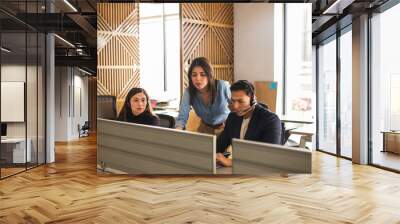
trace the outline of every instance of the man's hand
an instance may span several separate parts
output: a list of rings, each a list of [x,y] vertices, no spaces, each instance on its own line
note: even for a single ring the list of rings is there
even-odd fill
[[[231,167],[232,165],[232,160],[227,158],[221,153],[217,153],[216,160],[216,161],[220,163],[224,166],[227,167]]]

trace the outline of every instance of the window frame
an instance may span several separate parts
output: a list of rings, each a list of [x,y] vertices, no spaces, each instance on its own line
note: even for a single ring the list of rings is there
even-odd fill
[[[340,59],[341,61],[340,48],[341,36],[347,33],[352,31],[352,22],[339,30],[335,33],[320,41],[316,45],[316,86],[317,90],[316,99],[316,144],[316,150],[322,152],[348,160],[352,161],[352,158],[342,155],[341,148],[341,107],[340,109],[341,101],[341,66]],[[319,109],[320,111],[319,102],[320,98],[319,93],[320,85],[319,62],[318,64],[319,56],[319,52],[318,50],[321,44],[325,44],[331,41],[336,41],[336,62],[335,60],[336,66],[336,152],[332,153],[320,148],[319,136],[320,132],[319,127]]]
[[[367,43],[368,47],[367,60],[367,80],[368,84],[367,89],[368,96],[367,97],[367,108],[368,106],[367,117],[368,121],[367,128],[367,138],[368,144],[367,155],[367,159],[368,165],[379,168],[385,170],[397,173],[400,173],[400,170],[395,169],[381,165],[373,163],[373,137],[372,120],[373,116],[372,111],[372,96],[373,92],[372,83],[372,56],[373,52],[372,45],[372,30],[373,32],[372,25],[372,19],[374,18],[374,14],[381,14],[395,6],[399,4],[399,0],[388,0],[388,1],[374,9],[367,12],[368,13],[367,28],[368,26],[367,35]]]
[[[162,39],[162,53],[163,57],[162,61],[163,73],[162,78],[163,76],[163,92],[165,93],[169,90],[168,85],[167,64],[167,52],[166,47],[167,49],[166,36],[166,29],[167,17],[176,16],[178,17],[179,24],[181,23],[181,5],[179,4],[178,8],[178,12],[173,14],[166,14],[165,8],[165,4],[170,4],[168,3],[156,3],[158,4],[162,4],[162,13],[161,15],[153,16],[151,17],[161,17],[162,25],[162,34],[163,32]],[[181,91],[179,95],[179,101],[182,96]],[[144,2],[140,4],[150,4]],[[182,82],[181,77],[179,81],[180,83]],[[179,46],[180,44],[181,46],[181,41],[179,41]],[[181,25],[179,25],[179,27],[181,30]],[[180,51],[181,47],[180,45],[179,51]],[[179,70],[181,70],[181,67],[179,67]],[[182,71],[178,72],[181,73]],[[178,56],[181,57],[181,55]]]

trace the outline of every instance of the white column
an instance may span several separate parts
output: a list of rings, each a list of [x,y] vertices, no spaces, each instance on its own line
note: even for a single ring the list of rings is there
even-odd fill
[[[368,160],[368,38],[368,15],[362,15],[354,20],[352,26],[352,53],[353,51],[352,60],[352,71],[353,75],[352,84],[353,103],[352,114],[352,159],[354,163],[363,164],[367,164]]]
[[[234,80],[246,79],[252,82],[255,81],[274,81],[274,4],[256,3],[235,3],[234,8]]]
[[[46,116],[47,114],[46,121],[46,163],[51,163],[55,161],[54,135],[55,133],[55,69],[54,71],[55,65],[55,48],[54,35],[50,33],[46,37],[46,61],[47,65],[46,70],[46,86],[47,84],[46,93]]]

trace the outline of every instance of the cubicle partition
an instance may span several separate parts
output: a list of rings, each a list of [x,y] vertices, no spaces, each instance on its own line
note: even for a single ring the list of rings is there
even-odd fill
[[[216,174],[215,158],[216,152],[216,137],[211,135],[189,132],[172,129],[130,123],[98,118],[97,123],[98,127],[97,132],[97,167],[100,172],[111,173],[140,174]]]
[[[246,174],[263,175],[271,173],[311,173],[312,163],[312,151],[304,148],[297,148],[251,141],[237,139],[233,139],[232,145],[233,151],[233,165],[232,174]]]

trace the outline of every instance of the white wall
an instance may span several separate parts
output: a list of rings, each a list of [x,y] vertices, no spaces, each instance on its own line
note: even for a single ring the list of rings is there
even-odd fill
[[[28,72],[29,75],[35,69],[37,69],[35,67],[31,66],[26,67],[24,63],[24,65],[12,64],[1,65],[1,80],[4,81],[11,81],[26,82],[25,78],[26,74],[26,68]],[[10,137],[25,137],[25,126],[26,126],[25,122],[8,122],[7,129],[7,136]],[[32,96],[36,96],[36,94],[27,92],[28,97]],[[29,121],[33,120],[30,115],[29,113],[28,115],[28,121]],[[2,110],[7,110],[7,108],[2,108]],[[28,102],[32,101],[33,100],[28,100]],[[31,127],[31,125],[28,126]]]
[[[274,68],[274,74],[273,81],[276,81],[278,83],[277,88],[278,88],[276,102],[277,102],[276,107],[276,113],[279,114],[283,113],[283,75],[283,49],[284,45],[283,34],[284,29],[283,24],[283,12],[284,4],[280,3],[274,3],[274,30],[273,28],[274,36],[274,62],[273,60]]]
[[[268,81],[274,81],[274,4],[262,3],[235,3],[234,6],[234,79],[236,80],[245,79],[251,81],[261,80]]]
[[[80,75],[81,73],[76,74],[77,70],[75,70],[74,83],[74,90],[75,90],[73,94],[76,94],[73,96],[74,100],[74,107],[72,110],[72,115],[73,119],[71,121],[71,128],[72,126],[71,134],[73,138],[77,138],[79,137],[78,128],[78,123],[81,127],[83,125],[85,121],[88,121],[88,78]],[[80,91],[80,93],[77,92]]]
[[[25,82],[26,69],[25,65],[11,64],[7,65],[2,65],[1,68],[1,80],[4,81],[18,81]],[[7,136],[10,137],[25,137],[25,126],[26,126],[24,122],[9,122],[11,123],[7,123]],[[7,110],[7,108],[1,108],[1,110]]]
[[[81,75],[84,75],[77,69],[69,67],[56,67],[55,98],[55,141],[67,141],[79,138],[78,128],[78,124],[83,125],[88,119],[88,78]]]
[[[45,123],[44,116],[44,102],[45,98],[44,94],[45,90],[43,89],[44,85],[42,67],[40,66],[34,66],[22,64],[3,64],[1,67],[1,81],[12,81],[25,82],[26,86],[26,107],[24,106],[22,110],[26,111],[26,122],[7,122],[7,137],[12,138],[24,138],[25,134],[30,141],[31,154],[33,162],[36,162],[37,154],[38,153],[39,163],[44,163],[44,153],[45,147],[44,136],[45,132],[44,127]],[[10,108],[1,108],[1,110],[10,110]]]
[[[1,73],[1,80],[4,81],[20,81],[25,82],[25,77],[26,73],[25,69],[26,69],[25,63],[24,65],[13,64],[10,64],[6,65],[2,65],[1,68],[2,72]],[[28,65],[28,69],[30,68]]]
[[[70,82],[69,69],[66,67],[56,67],[55,70],[55,141],[68,141],[69,123],[68,125],[69,117],[69,93],[69,86]]]

